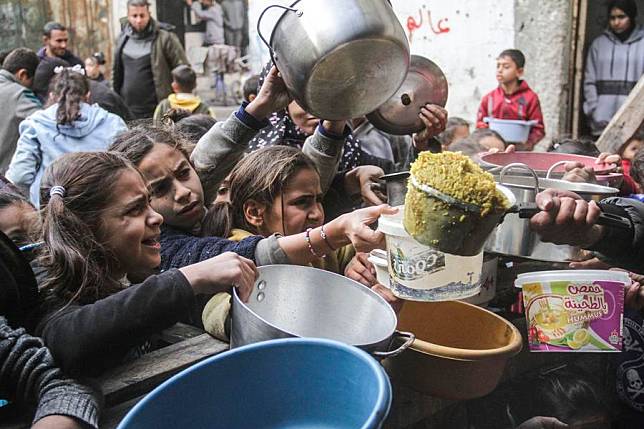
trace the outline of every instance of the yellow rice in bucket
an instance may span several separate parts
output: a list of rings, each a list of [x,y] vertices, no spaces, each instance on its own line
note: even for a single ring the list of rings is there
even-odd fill
[[[411,176],[405,203],[404,225],[408,233],[421,243],[437,247],[443,252],[467,256],[473,255],[479,246],[466,241],[478,242],[484,238],[496,224],[499,213],[503,213],[509,208],[510,204],[506,197],[497,188],[493,176],[483,170],[469,158],[459,152],[447,152],[435,154],[430,152],[422,152],[411,167]],[[413,184],[414,179],[420,186],[425,185],[463,203],[476,206],[481,210],[470,211],[457,204],[450,204],[420,189]]]

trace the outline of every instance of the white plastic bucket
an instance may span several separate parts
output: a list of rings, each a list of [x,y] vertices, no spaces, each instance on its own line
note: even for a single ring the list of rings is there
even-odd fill
[[[535,120],[526,121],[520,120],[515,120],[499,119],[491,117],[486,117],[483,121],[489,124],[489,128],[499,133],[507,143],[523,143],[527,142],[531,128],[539,122]]]
[[[379,218],[378,229],[385,234],[386,241],[388,270],[390,278],[390,288],[397,297],[409,300],[424,301],[440,301],[457,300],[473,296],[479,293],[483,258],[483,252],[473,256],[464,257],[441,252],[435,249],[421,244],[412,238],[405,230],[402,223],[404,207],[399,205],[397,214],[389,216],[383,216]]]
[[[526,273],[518,275],[514,286],[522,288],[524,300],[530,351],[543,352],[618,352],[622,350],[624,299],[625,289],[631,282],[627,272],[596,270],[563,270]]]
[[[487,306],[489,302],[493,299],[496,293],[496,287],[498,271],[498,256],[487,254],[485,254],[483,262],[480,286],[480,291],[478,294],[468,298],[461,300],[465,302],[483,307]]]

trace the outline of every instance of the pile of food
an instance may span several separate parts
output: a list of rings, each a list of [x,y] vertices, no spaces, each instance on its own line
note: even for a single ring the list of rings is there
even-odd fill
[[[509,201],[497,187],[492,175],[484,171],[468,157],[457,152],[432,153],[423,151],[411,167],[411,175],[405,202],[404,225],[408,233],[421,243],[436,247],[445,252],[471,257],[471,253],[483,246],[477,242],[484,240],[510,205]],[[470,246],[465,240],[474,240]]]

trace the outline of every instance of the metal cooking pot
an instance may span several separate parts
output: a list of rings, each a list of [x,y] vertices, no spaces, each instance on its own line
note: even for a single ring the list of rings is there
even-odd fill
[[[320,118],[334,120],[360,117],[373,111],[388,100],[398,89],[405,79],[410,63],[410,50],[405,33],[388,0],[298,0],[288,8],[278,5],[271,5],[263,11],[258,20],[258,33],[269,48],[273,61],[279,70],[289,92],[302,108]],[[269,44],[261,34],[260,23],[265,12],[274,7],[286,9],[273,28]]]
[[[386,189],[387,201],[388,204],[393,207],[404,205],[407,189],[408,180],[410,175],[409,171],[404,171],[385,175],[379,178],[379,181],[384,183]]]
[[[398,355],[414,341],[414,334],[396,331],[397,317],[390,305],[379,295],[362,285],[341,275],[310,267],[287,265],[270,265],[258,267],[259,275],[248,302],[243,304],[235,290],[232,307],[231,348],[277,338],[300,337],[312,337],[332,339],[356,346],[369,352],[375,357],[382,358]],[[394,337],[405,337],[398,349],[388,351]]]
[[[542,242],[537,234],[530,230],[529,222],[512,213],[506,215],[503,221],[488,239],[485,246],[485,251],[543,261],[556,262],[578,261],[584,259],[583,250],[577,247]],[[550,188],[566,190],[575,192],[587,201],[593,200],[597,202],[604,198],[617,195],[618,189],[586,183],[571,182],[555,179],[547,179],[539,178],[535,172],[526,165],[522,164],[509,164],[501,171],[499,175],[495,175],[495,180],[513,193],[518,203],[533,203],[538,192]],[[518,175],[509,176],[505,174],[512,169],[519,169],[529,172],[532,176]]]

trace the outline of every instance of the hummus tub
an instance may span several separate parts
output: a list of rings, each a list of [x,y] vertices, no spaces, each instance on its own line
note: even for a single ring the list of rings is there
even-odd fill
[[[622,348],[622,325],[625,287],[631,284],[626,272],[595,270],[563,270],[526,273],[520,274],[515,282],[515,286],[523,288],[530,351],[541,352],[619,352]]]
[[[403,299],[421,301],[442,301],[462,299],[478,294],[480,290],[480,282],[483,258],[482,252],[473,256],[465,257],[444,253],[416,241],[406,232],[403,223],[403,217],[404,207],[399,207],[398,214],[380,217],[378,229],[385,234],[388,267],[390,278],[390,288],[395,295]]]

